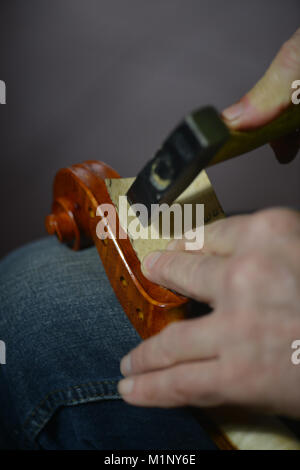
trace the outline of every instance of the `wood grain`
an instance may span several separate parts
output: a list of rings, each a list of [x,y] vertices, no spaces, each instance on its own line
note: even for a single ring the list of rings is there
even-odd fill
[[[143,276],[140,265],[140,260],[128,237],[123,239],[118,236],[119,223],[118,215],[116,210],[116,232],[108,225],[109,237],[105,239],[98,239],[96,232],[97,223],[105,216],[101,213],[95,214],[100,204],[112,202],[105,180],[113,181],[115,189],[119,186],[124,189],[117,173],[106,164],[96,161],[88,161],[59,171],[54,179],[52,212],[46,219],[46,228],[49,234],[56,233],[60,241],[64,242],[76,250],[95,243],[110,282],[123,308],[131,322],[142,338],[146,338],[158,332],[168,324],[194,315],[192,302],[188,299],[149,281]],[[211,410],[200,415],[201,421],[216,443],[222,449],[300,449],[300,442],[277,418],[253,415],[243,411],[232,411],[225,413],[218,410]],[[209,194],[209,201],[215,201],[215,217],[223,216],[212,187],[205,176],[205,189],[199,200],[203,200],[203,194]],[[114,194],[122,194],[121,189]]]

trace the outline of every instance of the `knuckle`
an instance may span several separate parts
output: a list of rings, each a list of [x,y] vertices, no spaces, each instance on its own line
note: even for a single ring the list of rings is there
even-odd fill
[[[156,270],[155,271],[156,276],[163,280],[168,279],[169,275],[170,270],[171,271],[170,267],[171,261],[171,257],[170,257],[165,254],[161,254],[158,261],[156,262],[152,268],[152,271]]]
[[[192,398],[192,389],[188,387],[188,385],[185,381],[178,377],[174,382],[173,385],[172,389],[173,399],[175,403],[182,404],[182,405],[190,403],[190,402]]]
[[[227,268],[225,277],[224,278],[224,284],[225,290],[235,290],[240,288],[241,284],[241,272],[242,266],[240,260],[235,260],[230,263]]]
[[[178,267],[179,260],[178,253],[175,252],[163,253],[160,258],[155,267],[160,279],[164,282],[167,282],[171,280],[175,282],[179,281],[177,278],[179,272]]]
[[[208,381],[204,381],[198,374],[185,371],[182,366],[172,386],[173,399],[176,403],[184,405],[189,404],[197,405],[202,404],[218,404],[221,399],[220,395],[219,378],[215,377],[212,381],[211,377]]]
[[[253,270],[253,266],[254,262],[253,257],[249,253],[235,258],[228,265],[226,275],[224,279],[225,281],[225,286],[232,290],[239,290],[243,288],[248,286],[254,276]]]
[[[143,376],[135,378],[135,395],[141,398],[146,402],[151,404],[152,403],[156,403],[159,399],[160,395],[159,390],[160,389],[154,385],[156,384],[149,383],[149,381],[144,380]]]
[[[145,342],[139,345],[135,350],[131,352],[131,356],[132,366],[133,370],[140,370],[144,368],[148,364],[149,360],[148,361],[149,355],[149,350],[148,352],[149,347],[149,343]]]
[[[265,285],[273,272],[272,260],[270,259],[261,252],[250,251],[248,252],[237,256],[228,264],[224,278],[225,288],[234,291],[248,290],[252,287],[257,286],[262,279]]]
[[[184,253],[180,252],[170,252],[160,258],[164,259],[159,260],[160,264],[157,269],[160,269],[160,277],[163,283],[169,287],[180,287],[186,289],[190,287],[197,278],[198,273],[199,261],[197,256],[188,255]]]
[[[159,345],[158,345],[161,358],[161,363],[165,366],[171,365],[175,361],[176,357],[176,346],[182,335],[182,323],[180,326],[178,322],[173,322],[164,329],[162,333],[158,337]]]

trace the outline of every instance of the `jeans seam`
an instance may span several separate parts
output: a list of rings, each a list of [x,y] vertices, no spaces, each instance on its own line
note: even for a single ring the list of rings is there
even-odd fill
[[[43,399],[31,412],[24,421],[23,428],[27,437],[28,442],[33,442],[37,436],[53,415],[57,408],[64,405],[69,406],[100,400],[108,399],[121,399],[121,397],[117,391],[108,390],[117,384],[119,380],[102,380],[100,381],[93,381],[64,388],[50,391]],[[103,392],[102,388],[109,388]],[[78,396],[74,397],[74,392]]]

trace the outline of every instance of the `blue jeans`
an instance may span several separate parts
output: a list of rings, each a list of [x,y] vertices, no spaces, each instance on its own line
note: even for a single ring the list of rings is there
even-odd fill
[[[130,323],[114,295],[95,248],[74,252],[58,242],[55,238],[47,238],[19,249],[0,261],[0,339],[6,343],[6,363],[0,367],[0,448],[43,449],[173,449],[215,449],[214,444],[200,425],[191,408],[172,409],[142,408],[129,405],[122,400],[117,391],[117,384],[120,378],[119,361],[126,353],[140,342],[140,338]]]

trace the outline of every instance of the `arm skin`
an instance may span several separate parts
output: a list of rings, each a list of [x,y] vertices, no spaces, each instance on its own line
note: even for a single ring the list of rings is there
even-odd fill
[[[275,208],[262,211],[252,215],[241,215],[218,221],[206,227],[204,248],[197,252],[186,252],[184,240],[173,241],[166,251],[152,253],[146,257],[143,263],[143,272],[151,280],[192,298],[209,303],[213,309],[212,313],[206,316],[174,323],[155,336],[143,342],[122,359],[121,371],[125,377],[119,384],[119,390],[126,402],[141,406],[175,407],[187,405],[207,407],[225,404],[248,406],[300,418],[300,366],[292,363],[292,343],[300,338],[300,213],[285,208]],[[240,129],[258,126],[278,115],[290,102],[291,82],[300,78],[300,29],[284,44],[263,78],[235,105],[225,110],[223,114],[231,127]],[[295,144],[295,136],[291,136],[278,146],[278,142],[273,145],[280,160],[294,158],[299,146]]]

